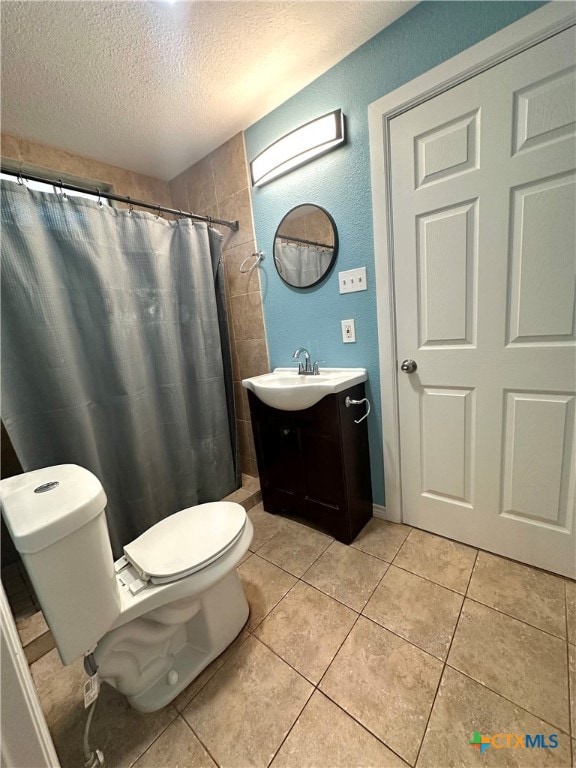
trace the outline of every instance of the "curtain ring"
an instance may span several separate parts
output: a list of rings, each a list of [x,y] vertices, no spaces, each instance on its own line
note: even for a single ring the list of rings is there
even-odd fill
[[[133,205],[131,201],[130,196],[127,196],[128,202],[129,202],[129,206],[128,215],[132,215],[133,211]]]
[[[157,219],[161,217],[164,218],[161,216],[160,205],[158,205],[157,208],[157,213],[155,218]]]
[[[98,197],[97,204],[98,202],[99,207],[103,208],[103,202],[102,202],[100,189],[97,189]]]
[[[20,185],[24,185],[24,181],[22,176],[21,171],[18,171],[17,178],[17,183]]]
[[[60,195],[63,200],[67,199],[67,196],[63,188],[63,184],[62,179],[58,179],[60,187]]]

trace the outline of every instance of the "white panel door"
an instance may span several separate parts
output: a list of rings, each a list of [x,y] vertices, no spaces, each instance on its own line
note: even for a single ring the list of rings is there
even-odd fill
[[[575,132],[576,122],[575,34],[571,28],[391,120],[391,173],[403,518],[406,523],[556,572],[576,577],[575,503],[576,331]],[[415,373],[401,372],[400,363],[411,358],[418,364]]]

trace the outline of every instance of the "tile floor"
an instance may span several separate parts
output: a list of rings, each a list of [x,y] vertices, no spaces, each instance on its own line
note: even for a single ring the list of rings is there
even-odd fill
[[[151,715],[137,714],[115,690],[104,685],[93,725],[93,743],[105,751],[108,766],[147,768],[247,767],[310,768],[494,766],[563,766],[576,768],[576,583],[417,530],[373,519],[350,548],[298,523],[266,514],[259,503],[248,512],[256,528],[251,550],[238,568],[251,606],[249,623],[229,649],[168,707]],[[83,673],[80,662],[63,669],[54,650],[30,667],[64,768],[79,766],[84,713],[81,703]],[[489,749],[483,754],[468,744],[474,733],[559,734],[556,749]]]

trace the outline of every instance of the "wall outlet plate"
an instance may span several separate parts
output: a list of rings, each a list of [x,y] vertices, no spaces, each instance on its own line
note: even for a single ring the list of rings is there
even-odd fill
[[[353,292],[367,290],[366,277],[366,268],[364,267],[350,270],[339,272],[339,290],[340,294]]]
[[[343,343],[352,343],[356,341],[355,330],[355,322],[353,318],[348,320],[341,320],[342,330],[342,339]]]

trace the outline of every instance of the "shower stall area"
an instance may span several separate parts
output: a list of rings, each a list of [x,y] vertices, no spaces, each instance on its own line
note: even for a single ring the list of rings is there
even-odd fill
[[[259,501],[256,462],[241,379],[268,371],[258,269],[243,274],[238,267],[255,249],[243,135],[239,135],[168,183],[8,136],[2,137],[2,217],[2,477],[57,464],[81,464],[99,477],[108,497],[107,518],[114,555],[120,555],[123,545],[163,518],[191,505],[228,498],[249,507]],[[30,663],[51,649],[50,636],[8,535],[3,535],[2,579]],[[32,188],[33,178],[53,180],[47,192]],[[74,195],[80,188],[94,192],[90,197]]]

